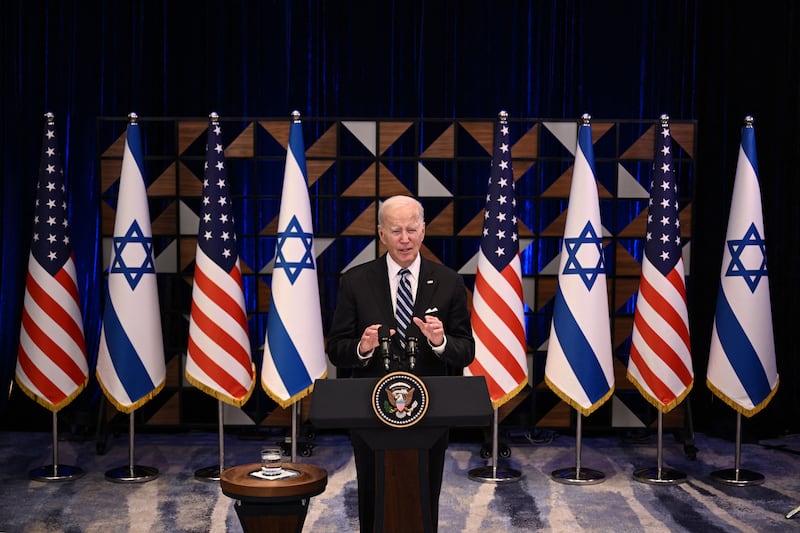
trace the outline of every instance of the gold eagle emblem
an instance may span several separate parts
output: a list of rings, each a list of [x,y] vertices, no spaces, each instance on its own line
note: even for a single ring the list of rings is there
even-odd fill
[[[385,389],[387,394],[389,403],[392,405],[391,413],[409,411],[413,410],[412,402],[415,389],[412,387],[406,390],[401,388],[397,388],[393,390],[389,388]]]

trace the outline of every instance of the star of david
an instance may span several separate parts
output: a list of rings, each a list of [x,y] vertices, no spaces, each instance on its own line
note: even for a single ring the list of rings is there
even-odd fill
[[[727,241],[728,249],[731,254],[731,259],[726,272],[726,277],[741,276],[747,284],[753,294],[759,283],[761,278],[767,276],[765,241],[760,235],[755,225],[752,222],[742,239],[734,239]],[[749,265],[760,263],[757,268],[747,268],[744,263],[742,255],[748,247],[756,247],[755,253],[747,254]]]
[[[123,274],[133,291],[145,274],[155,273],[155,267],[153,259],[153,237],[145,237],[137,221],[135,219],[123,237],[113,237],[114,256],[109,272],[111,274]],[[125,248],[129,246],[133,247],[126,252]],[[131,265],[126,264],[126,255]],[[139,266],[135,266],[136,262],[140,262]]]
[[[604,264],[602,248],[602,241],[596,233],[590,222],[587,222],[579,237],[575,238],[565,238],[565,249],[568,253],[568,257],[564,269],[563,274],[576,274],[580,276],[589,291],[591,289],[599,274],[604,273]],[[592,258],[595,247],[597,252],[597,262],[593,265],[584,266],[580,261],[578,257],[578,252],[583,245],[590,247],[589,253],[584,252],[584,259],[587,255]]]
[[[313,234],[304,232],[297,218],[293,216],[285,230],[277,234],[277,250],[274,268],[282,268],[293,285],[303,269],[315,270],[312,248],[313,242]]]

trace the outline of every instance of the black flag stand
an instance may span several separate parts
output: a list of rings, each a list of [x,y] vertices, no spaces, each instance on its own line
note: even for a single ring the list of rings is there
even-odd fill
[[[58,464],[57,416],[56,412],[52,411],[52,437],[53,463],[31,470],[29,474],[32,480],[41,481],[65,481],[77,479],[84,475],[84,471],[80,467]]]
[[[158,477],[158,469],[153,467],[134,465],[134,410],[129,415],[129,465],[115,468],[106,471],[105,478],[110,481],[120,483],[138,483],[150,481]]]
[[[221,400],[218,400],[218,444],[219,456],[217,465],[213,465],[196,470],[194,474],[197,479],[205,481],[220,481],[220,474],[224,469],[224,435],[223,412],[223,404]]]

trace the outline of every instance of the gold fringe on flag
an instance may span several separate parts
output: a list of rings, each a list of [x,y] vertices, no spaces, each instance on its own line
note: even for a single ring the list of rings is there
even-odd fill
[[[750,417],[756,414],[765,408],[774,396],[778,389],[780,382],[778,381],[773,389],[767,397],[760,403],[751,409],[747,409],[743,407],[730,398],[717,388],[707,379],[706,383],[709,389],[725,403],[738,412],[747,417]]]
[[[576,402],[565,393],[562,391],[545,375],[545,381],[548,386],[555,394],[572,407],[579,411],[584,416],[588,416],[605,403],[614,393],[615,388],[613,385],[610,389],[604,396],[587,408],[585,408]]]
[[[255,387],[256,380],[254,378],[252,381],[249,389],[243,397],[239,399],[227,396],[217,391],[197,380],[187,373],[186,372],[185,378],[195,387],[218,400],[235,407],[240,408],[249,400]],[[251,375],[255,375],[255,365],[251,362]]]

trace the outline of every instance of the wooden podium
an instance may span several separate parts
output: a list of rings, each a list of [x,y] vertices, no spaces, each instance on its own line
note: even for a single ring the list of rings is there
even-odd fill
[[[316,380],[309,417],[316,428],[347,428],[364,440],[375,453],[376,488],[374,505],[375,513],[374,531],[435,532],[432,516],[439,516],[430,506],[427,465],[427,451],[453,427],[485,427],[490,425],[493,411],[484,377],[415,376],[424,383],[428,393],[426,413],[411,427],[395,427],[388,425],[378,417],[373,406],[373,393],[381,378],[353,378]]]

